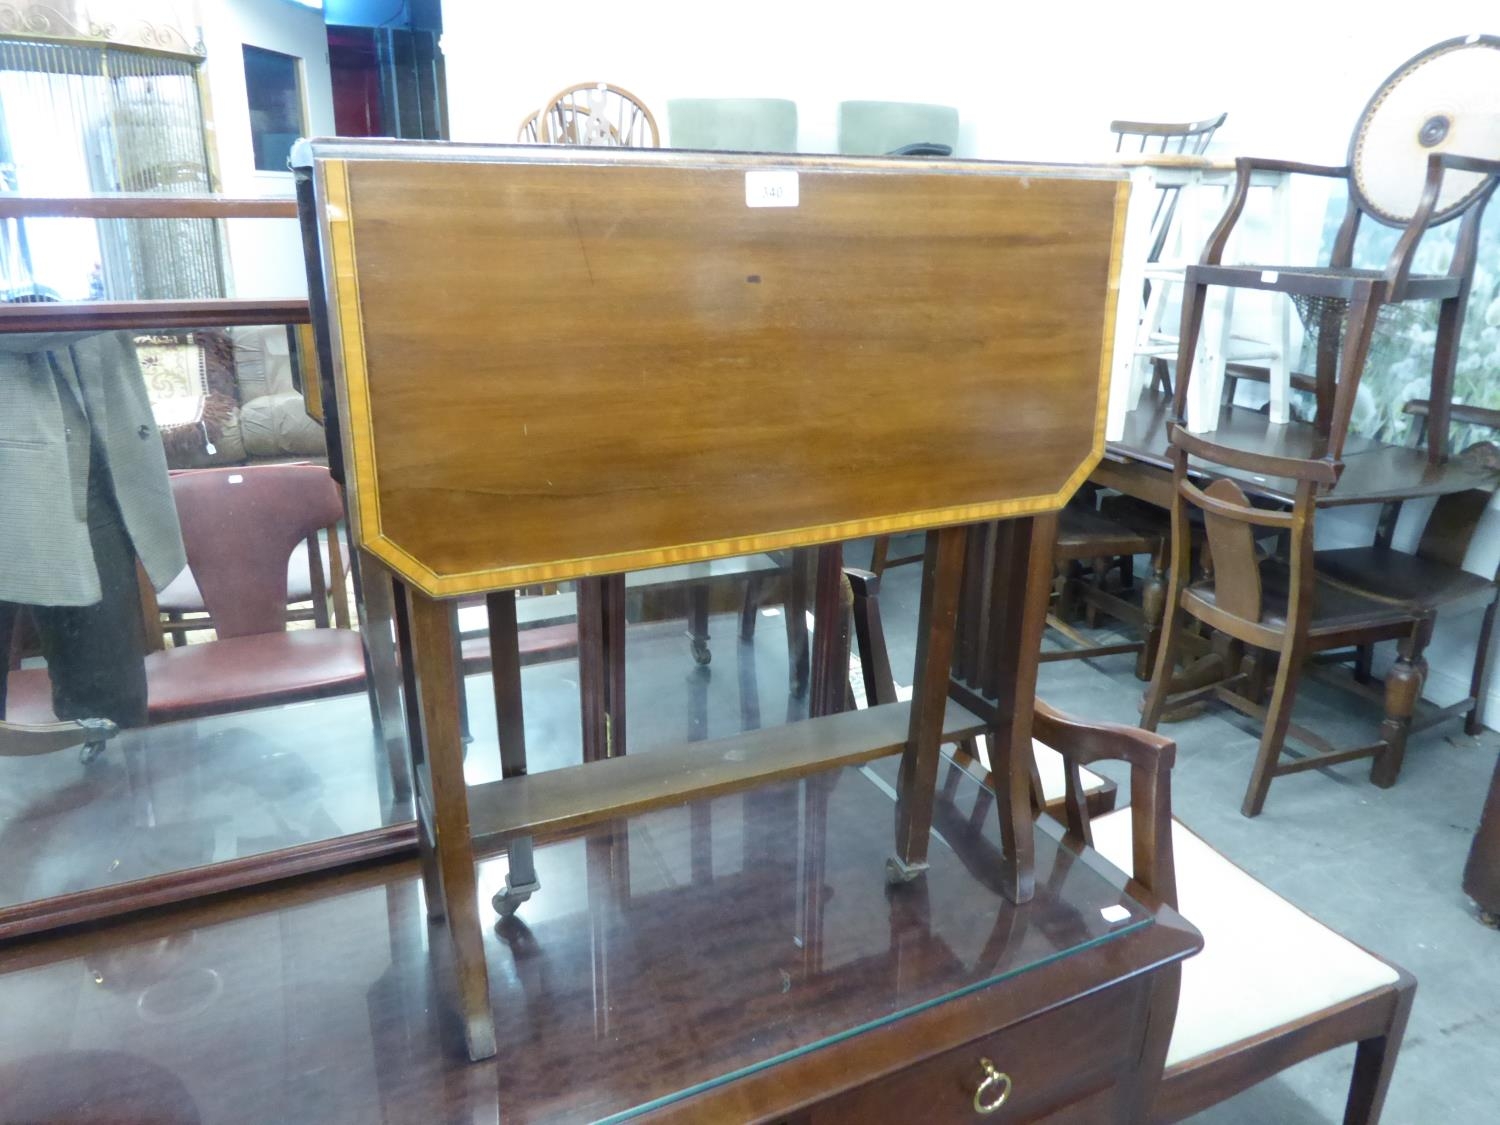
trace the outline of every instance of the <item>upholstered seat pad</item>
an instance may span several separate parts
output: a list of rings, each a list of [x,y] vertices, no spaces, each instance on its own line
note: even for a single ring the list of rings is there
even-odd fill
[[[153,722],[212,714],[354,691],[363,686],[365,674],[361,642],[357,632],[339,629],[309,629],[238,637],[152,652],[146,658],[149,714]]]
[[[1122,523],[1090,511],[1066,506],[1060,513],[1055,556],[1058,560],[1087,559],[1156,552],[1161,542],[1161,536],[1145,534]]]
[[[1169,1069],[1397,982],[1397,971],[1275,894],[1175,820],[1172,837],[1180,913],[1204,934],[1204,950],[1183,963],[1181,993],[1167,1060]],[[1093,819],[1094,847],[1124,872],[1132,869],[1131,811],[1127,808]]]
[[[1332,632],[1354,627],[1377,628],[1400,625],[1409,620],[1409,611],[1400,606],[1393,606],[1334,584],[1320,581],[1315,585],[1309,635],[1315,637],[1321,632]],[[1288,610],[1290,575],[1286,565],[1277,560],[1267,560],[1261,563],[1262,601],[1261,625],[1274,629],[1284,629]],[[1211,607],[1216,605],[1216,595],[1212,581],[1194,583],[1185,592],[1186,598]]]
[[[1049,804],[1063,799],[1066,793],[1063,755],[1034,739],[1033,744],[1034,754],[1042,789],[1044,802]],[[1080,768],[1080,778],[1084,797],[1088,796],[1105,788],[1107,784],[1105,779],[1085,768]]]
[[[1369,546],[1316,552],[1316,567],[1319,572],[1339,581],[1366,588],[1429,609],[1493,595],[1495,587],[1491,581],[1458,567],[1389,548]]]

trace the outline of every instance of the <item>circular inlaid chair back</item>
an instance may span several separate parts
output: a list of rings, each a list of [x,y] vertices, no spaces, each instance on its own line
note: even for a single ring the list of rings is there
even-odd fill
[[[1500,158],[1500,36],[1473,35],[1436,44],[1407,61],[1380,86],[1360,117],[1352,137],[1349,155],[1350,190],[1359,207],[1387,225],[1404,226],[1414,215],[1422,196],[1430,154],[1444,152],[1491,159]],[[1433,226],[1457,216],[1482,193],[1488,178],[1480,173],[1447,171],[1432,219]]]
[[[542,143],[579,145],[654,148],[660,145],[657,123],[648,108],[635,96],[622,88],[605,83],[582,83],[567,88],[550,99],[540,112],[538,131]]]

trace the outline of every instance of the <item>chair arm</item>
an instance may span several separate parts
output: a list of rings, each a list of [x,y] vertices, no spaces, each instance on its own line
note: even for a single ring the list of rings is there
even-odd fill
[[[1450,170],[1485,174],[1493,181],[1500,179],[1500,160],[1477,157],[1447,152],[1429,154],[1427,173],[1419,203],[1392,253],[1385,272],[1388,289],[1388,302],[1403,301],[1413,259],[1417,247],[1429,226],[1440,196],[1445,173]],[[1495,183],[1491,182],[1484,190],[1484,194],[1494,190]]]
[[[1131,766],[1130,794],[1133,844],[1133,877],[1160,901],[1175,908],[1176,894],[1171,831],[1170,772],[1175,760],[1175,742],[1156,733],[1113,723],[1090,723],[1062,714],[1039,699],[1035,701],[1032,735],[1064,757],[1068,835],[1078,843],[1092,843],[1079,768],[1101,760],[1122,760]]]
[[[1347,178],[1349,171],[1348,166],[1329,166],[1257,157],[1238,157],[1236,161],[1236,181],[1235,188],[1225,212],[1208,240],[1200,264],[1207,265],[1220,265],[1223,252],[1246,203],[1253,176],[1257,172],[1275,172],[1319,176],[1331,178]]]

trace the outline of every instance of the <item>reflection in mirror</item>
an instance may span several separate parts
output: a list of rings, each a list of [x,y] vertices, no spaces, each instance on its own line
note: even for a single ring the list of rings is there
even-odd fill
[[[373,831],[411,818],[402,775],[391,769],[401,759],[399,699],[372,708],[361,631],[357,559],[352,559],[341,491],[329,471],[322,428],[306,414],[294,366],[297,349],[286,325],[227,329],[0,335],[0,652],[7,660],[0,687],[0,835],[0,908]],[[58,720],[84,723],[71,740]]]

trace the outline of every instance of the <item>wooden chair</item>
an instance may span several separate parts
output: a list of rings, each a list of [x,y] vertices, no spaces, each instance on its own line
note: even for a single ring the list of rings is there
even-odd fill
[[[1328,460],[1340,458],[1376,325],[1391,307],[1415,300],[1440,301],[1432,364],[1432,412],[1435,434],[1427,449],[1434,465],[1447,459],[1448,423],[1459,334],[1472,282],[1477,238],[1485,207],[1500,180],[1500,151],[1466,152],[1467,145],[1494,145],[1487,123],[1500,109],[1500,36],[1469,36],[1439,43],[1407,61],[1378,89],[1356,124],[1346,165],[1334,167],[1256,158],[1237,159],[1237,182],[1230,204],[1207,244],[1200,263],[1187,269],[1178,365],[1178,380],[1186,380],[1198,341],[1210,285],[1288,294],[1307,323],[1317,324],[1316,426],[1328,437]],[[1244,208],[1254,175],[1269,172],[1314,175],[1346,183],[1350,200],[1327,266],[1222,265],[1225,248]],[[1382,271],[1353,267],[1356,236],[1364,217],[1402,232]],[[1421,275],[1412,272],[1417,248],[1430,228],[1461,219],[1447,272]],[[1272,381],[1272,411],[1274,421],[1286,421],[1286,388]]]
[[[1164,262],[1164,256],[1183,188],[1176,184],[1158,184],[1150,224],[1149,245],[1142,298],[1144,312],[1136,339],[1136,362],[1150,362],[1152,385],[1171,390],[1165,355],[1175,341],[1159,332],[1167,284],[1181,284],[1185,262]],[[1115,153],[1124,156],[1202,156],[1227,117],[1225,112],[1216,117],[1197,121],[1172,123],[1114,120],[1109,127],[1115,139]]]
[[[342,524],[335,524],[311,535],[295,548],[289,560],[287,578],[288,621],[310,620],[319,628],[327,628],[331,623],[342,629],[350,628],[350,608],[344,579],[348,571],[348,539]],[[179,646],[187,643],[186,632],[212,630],[214,626],[190,566],[186,568],[155,597],[160,617],[160,632]]]
[[[340,491],[323,465],[293,464],[206,470],[176,476],[171,480],[189,563],[215,625],[216,640],[149,654],[147,660],[148,708],[153,723],[287,703],[361,690],[365,682],[365,664],[359,634],[343,627],[287,630],[287,561],[298,544],[341,519],[343,506]],[[342,583],[342,569],[334,568],[333,582]]]
[[[145,659],[149,722],[153,724],[315,699],[362,690],[367,677],[360,635],[349,628],[287,629],[287,560],[298,543],[342,516],[342,498],[326,467],[306,463],[200,470],[171,478],[188,560],[215,623],[216,640],[148,652]],[[52,722],[50,682],[44,669],[24,669],[10,674],[10,705],[31,722]]]
[[[1055,611],[1048,616],[1048,626],[1077,646],[1060,651],[1043,651],[1041,662],[1089,658],[1132,652],[1137,653],[1137,677],[1148,680],[1159,639],[1165,592],[1163,577],[1167,537],[1159,528],[1129,525],[1075,502],[1061,511],[1053,557],[1060,574],[1061,587]],[[1099,611],[1143,628],[1143,640],[1100,645],[1078,632],[1071,623],[1078,604],[1086,605],[1091,624]],[[1131,574],[1132,561],[1136,555],[1149,555],[1151,571],[1142,587],[1141,605],[1137,606],[1106,587],[1106,576],[1117,567],[1123,578]]]
[[[534,144],[541,143],[540,130],[540,124],[541,110],[534,110],[524,118],[518,127],[516,139],[518,143],[525,143]]]
[[[1197,436],[1175,423],[1169,426],[1174,475],[1170,577],[1163,639],[1143,708],[1142,727],[1154,731],[1167,707],[1212,694],[1264,725],[1259,750],[1241,810],[1245,816],[1259,815],[1273,777],[1363,757],[1373,757],[1372,780],[1383,787],[1395,784],[1411,719],[1426,674],[1423,651],[1431,633],[1431,614],[1406,604],[1333,583],[1317,575],[1312,554],[1316,488],[1335,483],[1337,468],[1325,461],[1308,461],[1229,449]],[[1313,653],[1393,639],[1399,641],[1399,658],[1385,685],[1385,718],[1378,741],[1343,750],[1290,720],[1303,663]],[[1172,696],[1172,682],[1188,616],[1226,636],[1224,678]],[[1253,507],[1238,482],[1225,475],[1202,489],[1186,477],[1189,454],[1206,467],[1295,480],[1296,489],[1291,512]],[[1189,581],[1190,511],[1201,513],[1214,566],[1210,578]],[[1240,671],[1244,645],[1279,658],[1269,707],[1261,707],[1259,684],[1264,657],[1256,656],[1251,674]],[[1260,556],[1256,540],[1278,532],[1288,536],[1289,562]],[[1314,750],[1310,755],[1282,763],[1283,745],[1288,733]]]
[[[541,143],[575,145],[648,148],[658,147],[660,142],[657,124],[649,109],[634,95],[620,87],[601,82],[571,85],[548,100],[539,112],[537,131]]]
[[[1065,843],[1077,850],[1089,844],[1151,896],[1177,908],[1203,935],[1204,950],[1183,963],[1161,1080],[1148,1116],[1151,1122],[1173,1122],[1195,1114],[1303,1060],[1350,1043],[1357,1044],[1344,1125],[1371,1125],[1379,1119],[1417,985],[1413,977],[1319,923],[1243,871],[1171,816],[1169,774],[1176,746],[1159,736],[1121,726],[1082,723],[1050,709],[1038,699],[1033,720],[1035,739],[1066,762]],[[1085,766],[1107,759],[1127,761],[1132,769],[1129,806],[1099,817],[1083,798],[1080,775]]]
[[[1123,155],[1201,156],[1207,149],[1217,130],[1227,118],[1227,112],[1216,117],[1192,122],[1171,123],[1113,120],[1109,127],[1115,139],[1115,153]],[[1175,186],[1158,187],[1158,196],[1152,219],[1149,262],[1159,262],[1166,245],[1181,189]]]
[[[1383,509],[1375,541],[1371,546],[1319,551],[1314,558],[1319,572],[1339,582],[1395,599],[1432,614],[1485,604],[1467,698],[1451,705],[1419,715],[1412,727],[1419,730],[1457,714],[1465,715],[1465,732],[1472,736],[1482,729],[1481,712],[1489,651],[1500,590],[1500,567],[1488,578],[1463,568],[1465,556],[1495,492],[1490,488],[1441,495],[1431,509],[1414,552],[1398,551],[1391,545],[1403,504],[1390,502]],[[1500,410],[1456,404],[1451,408],[1449,422],[1500,431]],[[1431,407],[1427,400],[1414,400],[1406,404],[1403,410],[1414,418],[1415,444],[1423,444]],[[1362,645],[1356,658],[1356,678],[1369,680],[1372,649]],[[1484,441],[1465,450],[1463,456],[1488,457],[1500,468],[1495,445]]]

